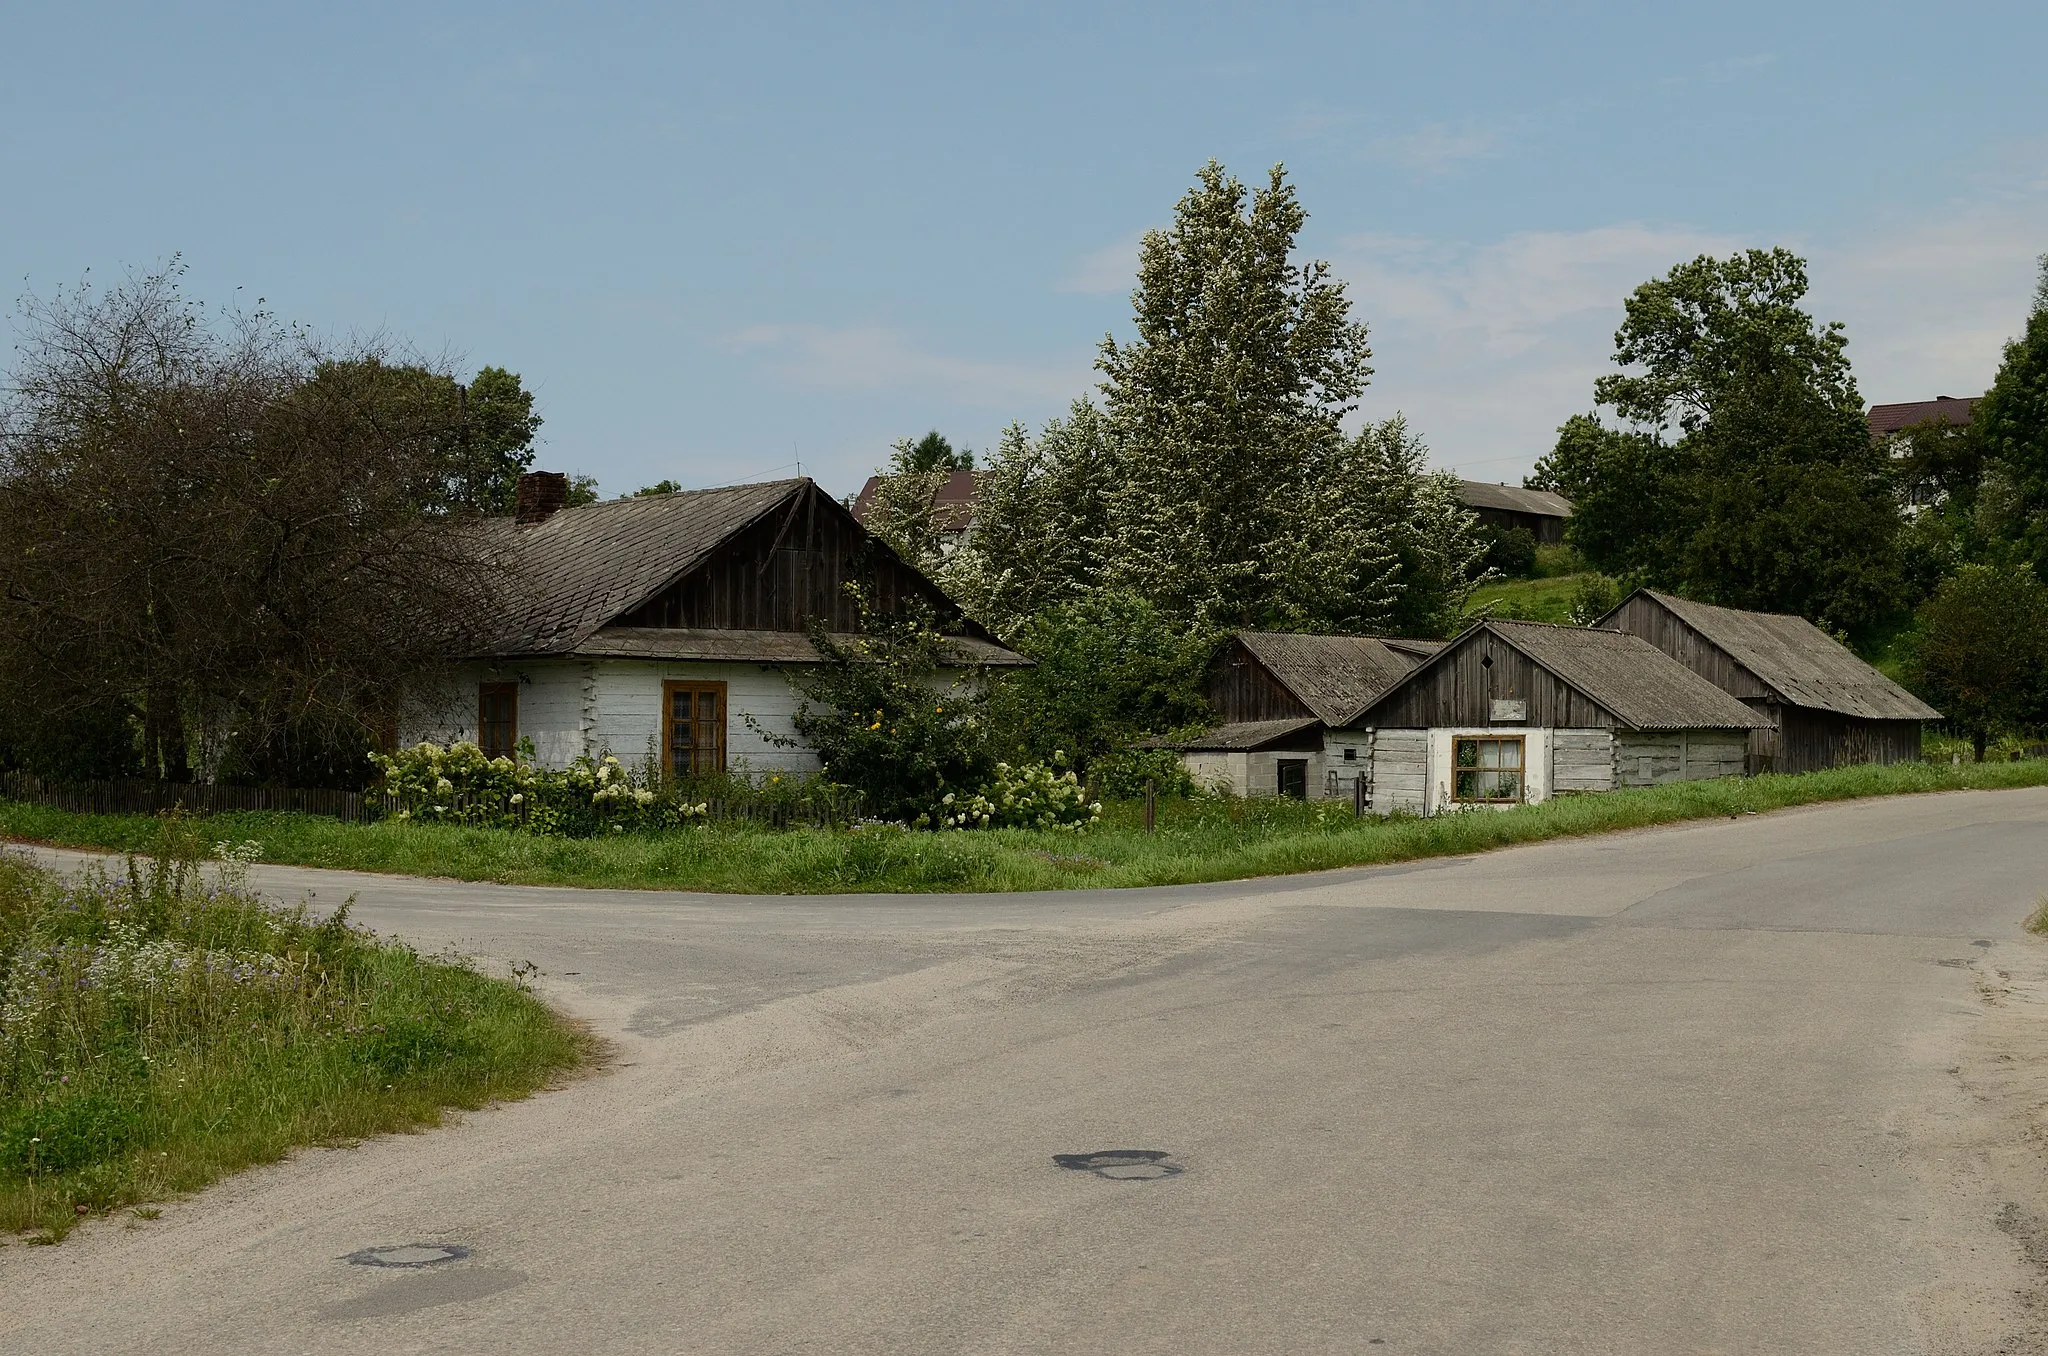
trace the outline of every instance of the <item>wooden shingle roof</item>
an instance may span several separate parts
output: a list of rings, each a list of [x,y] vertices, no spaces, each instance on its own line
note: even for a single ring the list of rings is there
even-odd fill
[[[562,509],[536,525],[515,525],[510,519],[492,522],[493,545],[508,574],[506,610],[487,654],[501,656],[556,654],[571,651],[603,625],[638,606],[708,557],[720,544],[789,500],[812,483],[805,479],[788,480],[607,501]]]
[[[1803,617],[1719,607],[1645,589],[1641,591],[1741,664],[1790,705],[1825,710],[1852,717],[1870,719],[1937,720],[1942,714],[1891,680]]]
[[[1339,725],[1442,646],[1442,642],[1370,637],[1240,631],[1234,639],[1325,724]]]

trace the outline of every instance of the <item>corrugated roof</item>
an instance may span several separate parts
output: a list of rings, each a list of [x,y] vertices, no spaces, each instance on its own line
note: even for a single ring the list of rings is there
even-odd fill
[[[1769,729],[1770,720],[1641,638],[1628,633],[1533,622],[1495,620],[1479,624],[1492,633],[1612,713],[1626,725],[1639,730],[1678,729]],[[1453,647],[1466,643],[1462,636]]]
[[[809,485],[807,478],[614,500],[562,509],[536,525],[518,526],[507,518],[491,526],[509,577],[507,610],[495,641],[484,653],[504,656],[557,653],[572,649],[598,628],[641,603],[708,556],[720,544]]]
[[[1940,720],[1942,714],[1856,656],[1852,651],[1802,617],[1720,607],[1646,589],[1641,592],[1654,599],[1740,663],[1790,704],[1861,718]]]
[[[1253,751],[1320,728],[1322,722],[1314,718],[1291,719],[1230,723],[1190,740],[1176,742],[1147,741],[1139,747],[1165,747],[1194,752],[1224,752]]]
[[[1551,492],[1462,479],[1460,483],[1460,499],[1468,508],[1481,508],[1564,518],[1572,516],[1573,508],[1569,499]]]
[[[1981,397],[1960,398],[1940,396],[1932,400],[1873,405],[1866,418],[1872,435],[1883,436],[1932,420],[1952,425],[1969,425],[1972,421],[1975,405]]]
[[[1426,656],[1416,652],[1424,646],[1442,644],[1361,636],[1339,636],[1241,631],[1234,637],[1275,677],[1326,724],[1338,725],[1397,681]]]
[[[569,652],[576,657],[662,660],[754,662],[767,664],[816,663],[819,657],[806,632],[689,628],[601,627]],[[946,661],[964,666],[1026,667],[1031,661],[996,643],[974,637],[946,637],[944,647]],[[860,639],[856,635],[835,634],[834,640],[847,645]]]

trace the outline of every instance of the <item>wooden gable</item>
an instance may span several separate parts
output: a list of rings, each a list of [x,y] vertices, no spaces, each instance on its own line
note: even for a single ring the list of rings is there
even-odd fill
[[[1475,627],[1393,687],[1367,710],[1360,723],[1381,728],[1483,727],[1497,724],[1544,728],[1627,728],[1614,714],[1482,626]],[[1525,702],[1523,719],[1511,721],[1493,720],[1494,701]]]
[[[986,637],[936,586],[866,531],[841,504],[807,482],[798,492],[720,544],[704,561],[643,604],[610,623],[617,627],[801,631],[816,617],[832,632],[859,631],[858,609],[846,586],[849,581],[862,580],[878,610],[892,613],[914,598],[932,606],[943,628]]]
[[[1311,717],[1315,713],[1267,668],[1239,639],[1233,636],[1212,662],[1207,691],[1208,701],[1225,724],[1272,721]]]

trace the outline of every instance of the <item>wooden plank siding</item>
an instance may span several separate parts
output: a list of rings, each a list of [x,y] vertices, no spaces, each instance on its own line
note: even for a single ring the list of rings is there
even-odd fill
[[[1638,592],[1602,623],[1604,628],[1635,634],[1734,696],[1749,702],[1774,696],[1770,688],[1733,657],[1654,600]]]
[[[1372,721],[1382,728],[1482,727],[1491,724],[1491,703],[1498,699],[1518,699],[1527,702],[1526,719],[1515,724],[1536,727],[1611,729],[1621,724],[1613,715],[1512,647],[1489,636],[1480,643],[1465,645],[1446,658],[1430,662],[1429,671],[1408,679],[1372,710]]]
[[[1611,791],[1615,784],[1615,735],[1609,730],[1558,729],[1553,732],[1552,749],[1552,794],[1557,795]]]
[[[1311,717],[1315,714],[1235,638],[1224,647],[1212,665],[1207,695],[1223,724]]]
[[[880,611],[893,613],[914,597],[935,608],[943,622],[956,619],[959,611],[935,587],[865,533],[846,510],[814,486],[731,539],[706,562],[613,625],[633,627],[801,631],[812,618],[823,619],[830,631],[860,631],[858,610],[845,585],[862,579]]]
[[[1772,770],[1785,773],[1811,771],[1853,764],[1919,761],[1922,756],[1922,724],[1913,720],[1868,720],[1805,707],[1778,707],[1780,727],[1776,734],[1776,758]]]

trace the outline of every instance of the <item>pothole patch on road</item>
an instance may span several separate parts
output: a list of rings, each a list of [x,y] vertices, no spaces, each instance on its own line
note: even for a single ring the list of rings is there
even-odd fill
[[[418,1269],[465,1259],[472,1255],[472,1249],[460,1244],[406,1244],[364,1248],[345,1256],[342,1260],[353,1265],[386,1268]]]
[[[1168,1151],[1149,1149],[1126,1150],[1120,1149],[1085,1153],[1055,1154],[1053,1160],[1056,1166],[1065,1169],[1088,1172],[1109,1180],[1156,1180],[1178,1175],[1184,1171],[1182,1166],[1173,1162]]]

